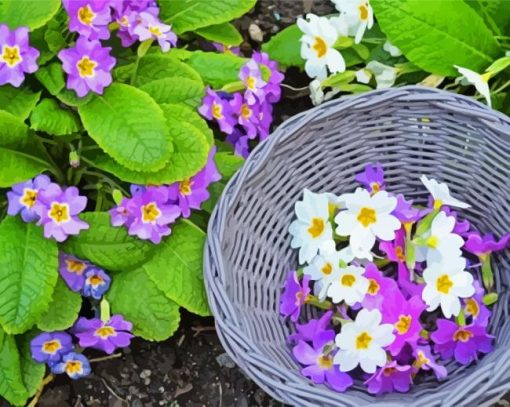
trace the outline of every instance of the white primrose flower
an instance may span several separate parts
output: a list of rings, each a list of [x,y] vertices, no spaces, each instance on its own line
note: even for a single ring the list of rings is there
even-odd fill
[[[323,80],[328,76],[328,69],[330,73],[336,73],[345,71],[345,62],[339,51],[333,48],[338,36],[337,30],[326,17],[320,17],[308,13],[307,18],[309,21],[299,18],[297,24],[300,29],[304,34],[301,38],[301,57],[306,60],[305,67],[305,71],[310,78],[317,78]]]
[[[372,8],[368,0],[332,0],[338,10],[341,14],[341,16],[345,21],[348,28],[348,34],[355,37],[355,43],[360,43],[366,29],[371,29],[374,23],[374,16]]]
[[[392,44],[391,43],[390,41],[386,40],[386,41],[383,46],[383,49],[387,52],[393,57],[398,57],[402,55],[402,54],[401,50]]]
[[[372,72],[369,70],[365,68],[362,68],[355,72],[356,80],[360,83],[367,84],[369,83],[371,78],[372,78]]]
[[[365,68],[373,73],[377,84],[377,89],[383,89],[391,87],[395,82],[397,75],[397,68],[383,64],[377,61],[370,61]]]
[[[377,367],[381,367],[385,365],[387,361],[387,356],[386,352],[383,348],[391,344],[395,339],[395,335],[392,333],[394,328],[392,324],[381,324],[382,316],[380,311],[376,309],[369,311],[363,308],[356,317],[355,321],[346,323],[342,327],[341,332],[336,336],[335,341],[339,349],[334,358],[333,363],[339,365],[341,372],[348,372],[360,365],[362,370],[368,373],[374,373]]]
[[[422,294],[422,299],[428,305],[427,311],[433,311],[440,306],[443,314],[447,318],[459,315],[461,308],[461,303],[459,297],[464,298],[471,297],[475,291],[473,284],[473,276],[468,272],[464,271],[466,264],[466,260],[461,257],[449,257],[438,263],[429,264],[422,274],[426,284]]]
[[[371,196],[368,191],[362,188],[357,188],[355,193],[341,195],[339,198],[344,201],[347,209],[339,212],[334,219],[337,226],[336,233],[341,236],[349,236],[350,246],[355,258],[372,260],[371,250],[375,243],[376,237],[384,241],[389,241],[395,239],[395,231],[401,227],[401,223],[396,217],[391,214],[397,205],[397,199],[394,197],[390,197],[386,191],[380,191]]]
[[[351,265],[340,269],[333,277],[335,278],[329,278],[324,282],[328,285],[327,290],[327,296],[331,298],[333,303],[337,304],[344,300],[347,305],[353,305],[358,302],[361,302],[368,291],[370,283],[368,279],[362,275],[365,271],[364,267]]]
[[[489,107],[491,107],[491,97],[490,90],[488,82],[491,77],[491,73],[487,72],[483,74],[479,74],[469,69],[454,65],[457,70],[463,75],[460,82],[464,85],[470,84],[474,85],[476,89],[486,100]]]
[[[427,189],[431,194],[434,200],[434,209],[440,209],[444,205],[456,207],[461,208],[469,208],[470,205],[460,201],[450,195],[449,189],[448,185],[444,183],[440,183],[434,179],[430,179],[426,176],[422,174],[421,180]]]
[[[293,237],[291,244],[291,248],[300,248],[299,253],[299,263],[302,264],[309,262],[316,256],[319,251],[333,251],[335,247],[332,228],[329,220],[329,204],[328,197],[324,194],[317,194],[305,189],[303,196],[303,200],[295,203],[295,211],[298,218],[292,222],[289,228],[289,232]]]
[[[346,266],[355,258],[349,247],[348,247],[338,252],[337,250],[322,252],[313,259],[308,266],[303,269],[303,273],[310,276],[310,279],[316,281],[314,288],[314,294],[318,296],[320,300],[325,300],[327,289],[332,282],[339,277],[341,268]]]
[[[425,246],[418,246],[416,252],[416,261],[422,261],[426,260],[428,264],[440,262],[449,257],[457,258],[462,256],[461,248],[464,244],[464,239],[458,234],[452,233],[455,227],[455,218],[441,211],[434,218],[430,227],[430,231],[426,233],[424,237],[425,241]]]

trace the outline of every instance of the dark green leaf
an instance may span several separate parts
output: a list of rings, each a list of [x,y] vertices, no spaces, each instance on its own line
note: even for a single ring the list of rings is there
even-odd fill
[[[240,45],[243,40],[243,38],[236,28],[232,24],[228,23],[219,24],[210,26],[197,29],[195,32],[202,37],[208,40],[220,43],[229,46],[236,46]]]
[[[41,131],[56,136],[60,136],[69,135],[80,131],[82,125],[74,112],[70,110],[61,108],[54,99],[42,99],[33,111],[30,118],[31,128],[37,131]]]
[[[275,35],[266,43],[262,45],[262,50],[268,53],[271,59],[275,60],[284,67],[293,66],[304,68],[305,61],[301,56],[301,45],[300,38],[304,35],[296,24],[295,24],[286,28]]]
[[[48,331],[48,332],[68,329],[73,325],[77,318],[82,304],[82,299],[81,294],[71,291],[62,278],[59,278],[56,285],[51,302],[48,309],[37,321],[37,327],[43,331]]]
[[[0,86],[0,106],[6,111],[23,120],[27,119],[33,109],[38,102],[41,92],[32,93],[32,92],[24,88],[15,88],[9,85]]]

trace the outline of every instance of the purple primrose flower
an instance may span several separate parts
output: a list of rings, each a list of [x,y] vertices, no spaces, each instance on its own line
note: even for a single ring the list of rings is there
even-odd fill
[[[232,134],[236,120],[234,116],[228,100],[224,99],[217,93],[208,87],[206,90],[206,95],[203,99],[203,104],[198,110],[207,120],[215,120],[218,124],[221,131],[227,134]]]
[[[264,88],[265,96],[265,100],[270,103],[275,103],[279,101],[281,97],[281,83],[284,79],[284,75],[278,70],[278,66],[277,62],[269,59],[269,55],[264,52],[253,52],[252,58],[259,66],[262,65],[266,67],[269,71],[269,76],[267,84]]]
[[[368,388],[368,392],[372,394],[382,394],[395,391],[400,392],[405,392],[409,391],[412,381],[412,367],[409,365],[398,365],[396,361],[391,361],[374,373],[365,383]]]
[[[226,140],[229,143],[234,146],[234,150],[236,155],[246,158],[249,156],[249,143],[248,145],[249,138],[243,131],[235,127],[232,132],[232,133],[227,135]]]
[[[447,371],[445,367],[435,362],[435,356],[433,355],[429,346],[422,345],[417,347],[413,349],[413,354],[415,358],[415,362],[413,363],[413,367],[417,369],[421,369],[427,371],[432,370],[438,380],[444,379],[447,375]]]
[[[382,166],[379,162],[374,165],[369,163],[365,168],[364,171],[355,175],[355,179],[360,183],[372,194],[374,194],[380,191],[385,189],[384,176],[384,171]]]
[[[284,317],[290,316],[290,319],[295,322],[299,317],[301,311],[301,307],[305,304],[307,298],[311,291],[309,284],[310,277],[308,275],[304,275],[300,284],[296,271],[293,271],[289,273],[280,302],[280,312]]]
[[[64,280],[69,288],[74,292],[78,292],[82,290],[85,284],[85,273],[91,265],[88,261],[82,260],[75,257],[71,255],[60,252],[59,255],[59,271],[60,275]]]
[[[85,278],[83,288],[83,295],[87,297],[91,297],[97,300],[100,300],[104,294],[110,287],[111,279],[103,270],[95,266],[91,266],[86,270],[85,274]]]
[[[80,34],[81,38],[92,40],[108,39],[111,35],[107,25],[112,21],[110,6],[110,0],[62,0],[63,5],[69,17],[69,30]]]
[[[139,21],[133,30],[133,33],[138,36],[139,41],[145,41],[151,39],[157,40],[160,47],[163,52],[168,52],[172,46],[175,47],[177,40],[176,34],[171,30],[171,26],[162,23],[159,19],[149,12],[141,12],[139,15]]]
[[[463,299],[464,305],[464,311],[466,316],[471,317],[474,324],[485,327],[488,325],[492,312],[487,308],[483,302],[483,298],[485,294],[482,284],[477,280],[472,283],[475,288],[475,294],[471,298]]]
[[[31,340],[30,347],[33,359],[36,361],[41,363],[46,362],[51,363],[58,362],[63,355],[71,351],[73,347],[72,343],[72,339],[70,335],[64,332],[43,332]]]
[[[8,204],[7,214],[11,216],[16,216],[19,212],[24,222],[30,222],[39,220],[39,216],[36,210],[38,192],[48,186],[51,182],[49,177],[45,175],[40,175],[31,180],[18,184],[12,185],[12,191],[7,192]]]
[[[306,341],[312,341],[315,335],[320,333],[326,330],[330,326],[331,318],[334,312],[330,311],[326,311],[319,319],[312,319],[306,323],[302,324],[296,323],[296,332],[288,337],[289,341],[297,341],[301,340]]]
[[[368,290],[364,298],[361,303],[367,310],[380,309],[383,302],[390,294],[398,290],[397,284],[393,279],[386,277],[380,272],[375,264],[369,263],[366,267],[363,276],[368,279],[369,283]]]
[[[88,319],[81,317],[76,323],[73,328],[73,332],[79,340],[79,345],[85,348],[89,347],[101,350],[108,354],[112,354],[117,348],[121,348],[128,347],[134,335],[131,333],[133,326],[131,322],[127,321],[120,315],[113,315],[108,322],[104,322],[96,318],[92,319]]]
[[[482,260],[493,252],[498,251],[505,249],[510,241],[510,233],[504,235],[499,241],[491,234],[482,235],[477,232],[471,232],[466,236],[467,240],[464,246],[465,250],[477,256],[482,259]]]
[[[259,119],[260,115],[259,110],[259,104],[250,105],[244,100],[243,96],[239,93],[235,93],[232,100],[230,102],[233,111],[237,118],[238,124],[243,127],[246,135],[251,139],[255,138],[257,134],[260,124]]]
[[[259,102],[265,101],[265,94],[264,88],[267,83],[263,80],[260,68],[258,64],[253,60],[249,60],[241,69],[239,77],[244,84],[246,88],[245,95],[245,100],[249,105],[253,105]]]
[[[89,361],[84,355],[74,352],[69,352],[62,357],[62,361],[51,365],[51,373],[56,374],[66,373],[70,378],[74,379],[78,379],[86,376],[90,374],[91,370]]]

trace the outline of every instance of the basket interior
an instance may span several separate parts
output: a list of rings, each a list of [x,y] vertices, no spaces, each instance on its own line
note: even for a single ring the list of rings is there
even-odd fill
[[[226,232],[221,239],[221,253],[225,268],[223,284],[238,321],[238,333],[253,345],[256,353],[270,361],[273,367],[263,374],[272,375],[272,385],[264,384],[274,396],[280,395],[287,379],[279,376],[278,372],[288,371],[305,393],[314,391],[313,387],[322,387],[320,391],[331,399],[344,400],[345,395],[335,393],[322,386],[314,386],[305,378],[301,377],[285,340],[292,326],[283,322],[278,312],[281,287],[289,270],[297,267],[297,252],[291,249],[288,227],[294,217],[293,207],[296,200],[301,198],[304,187],[316,192],[351,193],[356,186],[354,175],[362,170],[367,163],[379,162],[384,166],[387,189],[425,204],[426,190],[418,178],[423,174],[447,183],[454,196],[470,204],[472,208],[459,212],[481,232],[493,232],[498,236],[510,230],[510,163],[510,145],[503,135],[486,124],[484,120],[460,108],[445,109],[443,105],[429,101],[390,100],[376,105],[357,104],[342,110],[326,110],[312,119],[291,127],[272,148],[268,155],[257,164],[239,188],[224,221]],[[501,296],[495,309],[490,331],[497,336],[496,349],[508,348],[509,337],[507,320],[510,252],[506,251],[494,256],[496,287]],[[456,363],[449,363],[449,380],[440,384],[431,379],[417,383],[408,395],[398,397],[417,397],[428,392],[431,387],[448,389],[466,378],[475,367],[461,368]],[[366,401],[392,400],[393,395],[373,398],[366,393],[365,386],[359,383],[349,393],[364,397]],[[301,405],[304,400],[320,400],[296,393],[282,397]],[[243,366],[249,369],[249,362],[238,361]],[[478,368],[493,354],[482,359]]]

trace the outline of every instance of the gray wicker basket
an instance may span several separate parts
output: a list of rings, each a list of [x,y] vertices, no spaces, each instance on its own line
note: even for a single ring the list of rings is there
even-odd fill
[[[387,180],[393,190],[419,199],[425,196],[419,178],[423,173],[449,184],[455,196],[473,206],[463,214],[480,230],[500,234],[510,230],[510,119],[467,97],[423,87],[406,87],[373,92],[330,102],[292,118],[280,126],[269,139],[258,147],[227,186],[211,218],[205,254],[205,276],[210,305],[216,320],[217,331],[226,350],[246,373],[274,398],[296,406],[347,406],[358,407],[366,405],[391,406],[470,406],[489,405],[510,389],[510,321],[509,317],[510,250],[495,257],[496,286],[500,296],[491,324],[491,332],[497,336],[495,350],[475,365],[463,368],[454,363],[448,364],[449,378],[441,384],[431,378],[418,382],[408,394],[391,394],[380,397],[370,396],[360,382],[345,393],[337,393],[322,385],[314,385],[301,375],[285,340],[292,327],[280,317],[278,309],[282,283],[290,269],[297,266],[297,254],[291,249],[288,227],[294,216],[293,207],[305,187],[317,192],[344,192],[354,189],[354,175],[368,163],[379,161],[384,165]]]

